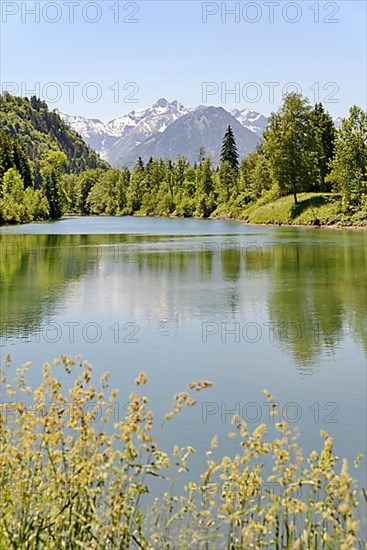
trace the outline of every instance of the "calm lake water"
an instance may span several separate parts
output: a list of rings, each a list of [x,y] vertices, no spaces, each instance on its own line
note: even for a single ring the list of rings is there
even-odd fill
[[[32,360],[31,377],[35,383],[40,380],[41,364],[64,353],[73,356],[79,354],[92,362],[98,374],[108,370],[112,373],[112,385],[120,389],[119,407],[124,411],[133,380],[139,371],[145,370],[150,380],[146,389],[158,418],[170,409],[173,395],[192,380],[209,379],[215,386],[199,395],[197,406],[186,411],[163,431],[164,445],[191,443],[199,452],[193,467],[198,467],[213,435],[218,434],[225,454],[235,453],[237,443],[226,438],[233,412],[237,410],[253,426],[267,420],[269,414],[262,391],[268,388],[281,404],[284,417],[300,428],[302,443],[306,450],[319,446],[319,432],[322,427],[334,436],[337,453],[351,459],[361,452],[366,454],[366,303],[367,232],[248,226],[236,222],[175,219],[90,217],[64,219],[54,223],[42,223],[0,229],[1,282],[0,331],[1,355],[10,353],[15,365]],[[357,475],[366,484],[362,467]]]

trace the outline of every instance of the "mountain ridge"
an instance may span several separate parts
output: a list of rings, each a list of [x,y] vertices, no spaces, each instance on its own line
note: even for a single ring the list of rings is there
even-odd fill
[[[219,163],[220,146],[225,129],[224,122],[236,127],[235,134],[240,158],[256,149],[268,122],[266,116],[254,110],[233,108],[227,110],[221,106],[213,106],[199,105],[195,107],[186,107],[176,99],[171,102],[164,98],[160,98],[150,107],[134,110],[126,114],[106,122],[100,120],[60,113],[64,121],[85,140],[87,144],[109,163],[118,167],[124,164],[132,167],[140,155],[144,161],[153,156],[160,156],[167,159],[170,154],[173,161],[180,155],[184,155],[192,162],[196,161],[198,148],[203,146],[215,165]],[[207,132],[202,129],[200,120],[203,113],[206,114]],[[339,117],[334,120],[336,126],[340,126],[341,118]],[[222,119],[222,123],[218,124],[218,115]]]
[[[218,164],[220,156],[222,138],[227,128],[230,124],[235,134],[238,149],[241,157],[256,149],[258,142],[258,137],[255,133],[244,127],[229,113],[223,107],[207,107],[187,114],[169,125],[164,132],[152,135],[144,142],[134,148],[129,156],[124,159],[130,166],[136,161],[136,157],[141,157],[144,162],[148,161],[150,157],[157,158],[169,158],[174,161],[183,154],[192,165],[197,160],[199,147],[204,147],[206,155],[211,158],[214,164]]]
[[[176,99],[170,102],[164,98],[160,98],[150,107],[136,110],[106,122],[93,118],[68,115],[60,112],[60,115],[66,123],[84,139],[88,145],[98,152],[101,157],[116,166],[133,164],[139,156],[145,158],[150,156],[151,140],[154,136],[161,154],[165,153],[163,140],[159,138],[159,134],[165,134],[169,127],[185,116],[190,115],[196,119],[200,118],[200,113],[206,112],[207,115],[221,109],[222,119],[227,118],[227,125],[237,122],[251,133],[244,133],[237,127],[237,133],[241,135],[239,146],[239,152],[242,156],[255,149],[268,120],[265,116],[255,111],[234,109],[228,111],[222,107],[199,105],[193,108],[184,106]],[[174,158],[185,153],[191,161],[198,154],[193,149],[194,145],[188,148],[187,135],[178,136],[174,136],[176,143],[176,149],[173,153]],[[214,139],[220,144],[224,134],[212,136],[202,133],[199,128],[194,141],[198,145],[197,136],[201,136],[200,146],[213,151],[214,145],[210,145]],[[218,163],[218,147],[216,147],[213,162]],[[172,128],[168,133],[168,139],[172,139]],[[218,127],[218,131],[223,132],[223,124]],[[174,129],[180,130],[182,125],[175,125]],[[190,131],[195,132],[193,126]]]

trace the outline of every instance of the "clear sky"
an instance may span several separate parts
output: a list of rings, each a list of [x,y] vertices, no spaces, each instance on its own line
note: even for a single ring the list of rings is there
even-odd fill
[[[176,99],[188,106],[203,104],[253,109],[267,115],[279,106],[284,87],[291,83],[312,101],[321,100],[334,116],[345,116],[353,103],[366,109],[366,35],[367,21],[365,1],[263,1],[243,2],[159,1],[151,0],[128,2],[114,0],[1,1],[1,87],[22,95],[33,90],[52,106],[63,112],[107,120],[150,105],[159,98]]]

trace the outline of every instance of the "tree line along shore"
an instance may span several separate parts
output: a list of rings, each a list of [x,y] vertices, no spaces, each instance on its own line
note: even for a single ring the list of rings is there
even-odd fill
[[[229,125],[224,135],[219,165],[215,167],[203,148],[198,149],[197,160],[192,166],[183,155],[175,160],[150,158],[146,163],[139,157],[134,167],[112,168],[87,146],[79,135],[69,128],[56,112],[50,111],[45,103],[36,98],[21,98],[5,93],[0,96],[0,224],[12,224],[43,220],[56,220],[66,214],[123,216],[128,215],[212,218],[232,218],[255,224],[261,224],[363,227],[367,226],[367,113],[354,105],[339,128],[335,128],[332,118],[320,102],[313,106],[303,97],[294,93],[286,95],[280,108],[272,114],[257,149],[240,160],[234,133]]]

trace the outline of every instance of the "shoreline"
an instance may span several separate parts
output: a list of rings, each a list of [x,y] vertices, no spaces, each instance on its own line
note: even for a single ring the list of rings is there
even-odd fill
[[[6,224],[0,225],[0,229],[5,228],[16,227],[33,224],[42,224],[61,221],[66,218],[89,218],[93,217],[102,218],[108,217],[115,218],[133,217],[140,218],[187,219],[215,221],[233,221],[251,227],[255,227],[264,226],[262,227],[293,228],[320,229],[323,230],[327,229],[338,230],[363,231],[367,231],[367,224],[358,226],[350,225],[351,226],[332,224],[328,225],[322,224],[318,225],[304,224],[293,224],[269,222],[270,223],[250,223],[238,218],[233,218],[229,216],[218,216],[206,218],[192,216],[190,217],[186,217],[171,215],[166,216],[162,215],[156,215],[152,216],[135,214],[119,216],[100,214],[84,215],[69,213],[71,214],[66,214],[57,220],[41,220],[24,223],[10,224]]]
[[[248,223],[244,222],[245,225],[258,226],[284,227],[290,228],[294,227],[298,228],[321,229],[345,230],[358,231],[367,231],[367,225],[361,226],[345,226],[333,224],[331,225],[320,225],[300,224],[268,223]],[[241,221],[240,219],[236,221]]]
[[[216,216],[212,218],[199,218],[195,217],[187,218],[186,219],[198,219],[230,221],[238,222],[243,224],[243,225],[255,227],[261,226],[293,228],[292,227],[298,228],[321,229],[345,230],[362,231],[367,231],[367,224],[359,226],[352,225],[348,226],[334,224],[328,225],[322,224],[318,225],[304,224],[298,224],[276,223],[275,222],[269,223],[251,223],[247,222],[242,219],[223,216]],[[177,216],[153,216],[156,217],[170,217],[178,219],[185,219]],[[151,217],[149,216],[140,216],[143,217]]]

